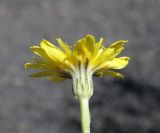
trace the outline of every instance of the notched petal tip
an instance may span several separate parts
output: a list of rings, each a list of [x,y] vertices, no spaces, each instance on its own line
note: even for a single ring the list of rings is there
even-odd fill
[[[121,73],[116,73],[115,77],[121,78],[124,79],[125,78],[124,75],[120,74]]]
[[[86,42],[84,43],[91,43],[91,44],[95,43],[95,37],[93,35],[89,34],[87,34],[84,38]]]
[[[128,57],[127,56],[128,60],[132,60],[130,59],[132,58]]]
[[[106,76],[110,76],[124,79],[124,76],[120,73],[110,70],[106,70],[108,71],[97,71],[94,75],[94,76],[101,77]]]
[[[95,41],[95,37],[93,35],[89,34],[87,34],[84,38],[88,40],[86,41],[93,41],[94,42]]]
[[[40,46],[42,47],[43,43],[47,44],[48,41],[46,39],[42,39],[40,42]]]
[[[126,61],[126,66],[127,66],[131,58],[129,57],[122,57],[122,60],[125,61],[124,64]]]
[[[40,47],[44,49],[44,48],[49,47],[57,47],[55,45],[45,39],[42,39],[40,43]]]
[[[104,39],[101,37],[100,36],[99,42],[101,42],[102,43]]]
[[[70,55],[72,51],[71,50],[67,43],[62,40],[61,38],[58,38],[56,39],[58,43],[63,50],[67,55]]]
[[[24,63],[24,68],[27,69],[28,69],[28,66],[32,63],[26,63],[25,65]]]
[[[58,41],[56,42],[61,41],[62,41],[62,37],[61,39],[60,37],[56,39]]]
[[[127,40],[121,40],[117,41],[110,45],[109,48],[114,48],[118,49],[119,48],[123,48],[123,45],[127,43],[129,41]]]
[[[124,60],[129,61],[130,61],[131,58],[129,57],[124,57]]]
[[[43,38],[41,41],[42,42],[49,42],[47,40]]]
[[[116,42],[122,45],[126,44],[127,42],[128,44],[128,40],[120,40]]]
[[[128,40],[120,40],[120,42],[122,46],[126,44],[127,42],[128,44]]]
[[[87,37],[95,38],[92,34],[86,34],[86,38]]]
[[[121,42],[126,43],[129,41],[127,40],[120,40]]]
[[[126,56],[122,56],[124,57],[115,58],[118,59],[125,61],[129,61],[130,59],[130,57]]]
[[[35,49],[39,49],[41,47],[37,46],[31,46],[30,48],[31,50]]]

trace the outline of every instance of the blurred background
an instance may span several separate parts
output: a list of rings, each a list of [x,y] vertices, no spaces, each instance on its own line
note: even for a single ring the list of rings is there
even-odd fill
[[[0,90],[0,133],[81,133],[79,113],[79,105],[72,95],[71,87],[73,83],[69,80],[62,83],[53,83],[45,79],[33,79],[28,77],[29,71],[24,70],[23,64],[30,60],[33,55],[29,48],[31,45],[38,45],[40,41],[44,38],[54,43],[57,37],[61,37],[71,45],[77,40],[83,37],[88,33],[95,35],[97,39],[102,36],[105,40],[104,46],[108,46],[115,41],[122,39],[129,40],[125,50],[121,55],[127,55],[131,57],[131,61],[129,65],[121,71],[126,77],[124,80],[112,78],[113,77],[97,78],[94,79],[94,95],[91,99],[90,104],[92,120],[91,129],[92,133],[160,133],[160,62],[159,58],[160,48],[160,0],[0,0]]]

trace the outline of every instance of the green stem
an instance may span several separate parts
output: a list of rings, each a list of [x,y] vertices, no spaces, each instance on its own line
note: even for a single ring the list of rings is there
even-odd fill
[[[80,98],[80,106],[81,120],[82,133],[90,133],[90,119],[89,104],[89,99],[87,98]]]

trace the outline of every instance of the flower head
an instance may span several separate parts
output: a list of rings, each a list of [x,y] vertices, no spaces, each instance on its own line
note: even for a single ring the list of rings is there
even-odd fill
[[[60,46],[61,47],[57,47],[51,43],[46,40],[42,40],[40,44],[40,46],[32,46],[31,49],[34,53],[40,57],[41,58],[35,57],[33,57],[33,62],[27,63],[25,64],[25,68],[30,69],[38,69],[41,71],[30,76],[35,77],[49,77],[50,80],[55,81],[62,81],[69,78],[72,78],[74,87],[73,87],[75,95],[78,95],[76,94],[77,92],[79,96],[83,93],[83,89],[81,89],[78,93],[77,90],[77,83],[81,81],[81,86],[79,83],[79,88],[84,88],[84,86],[88,85],[88,88],[93,88],[92,85],[92,79],[91,81],[92,76],[99,76],[101,77],[106,75],[115,77],[119,77],[123,78],[123,75],[117,72],[113,71],[115,68],[115,70],[124,68],[128,63],[129,59],[129,57],[121,57],[117,58],[117,57],[121,52],[124,48],[124,44],[128,42],[127,40],[121,40],[116,42],[112,44],[108,47],[106,48],[102,45],[103,41],[103,38],[100,38],[98,42],[96,40],[94,36],[89,34],[83,38],[77,41],[72,48],[65,42],[63,42],[61,38],[58,38],[57,41]],[[91,97],[92,93],[88,89],[88,91]]]

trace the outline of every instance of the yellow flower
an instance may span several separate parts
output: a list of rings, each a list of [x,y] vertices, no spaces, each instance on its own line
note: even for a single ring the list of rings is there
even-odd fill
[[[58,38],[57,41],[60,46],[60,48],[54,45],[46,40],[42,40],[40,44],[40,46],[32,46],[31,49],[36,55],[40,56],[40,58],[35,57],[33,58],[34,62],[27,63],[25,64],[25,68],[30,69],[37,69],[41,70],[40,72],[30,75],[33,77],[49,77],[50,80],[55,81],[62,81],[66,79],[71,78],[73,81],[73,91],[75,95],[79,97],[79,96],[83,95],[84,96],[88,95],[91,96],[93,92],[92,81],[92,76],[99,76],[101,77],[106,75],[115,77],[119,77],[123,78],[123,75],[117,72],[113,71],[113,69],[121,69],[125,67],[128,63],[129,59],[129,57],[121,57],[117,58],[117,57],[121,52],[124,48],[124,44],[128,42],[127,40],[121,40],[116,42],[112,44],[108,47],[106,48],[102,45],[103,41],[102,37],[97,43],[94,36],[89,34],[83,38],[77,41],[72,48],[65,42],[63,42],[61,38]],[[84,86],[85,84],[85,88],[88,88],[88,93],[84,95],[83,92]],[[78,91],[77,92],[78,89],[76,88],[82,88]],[[76,86],[78,85],[79,87]]]

